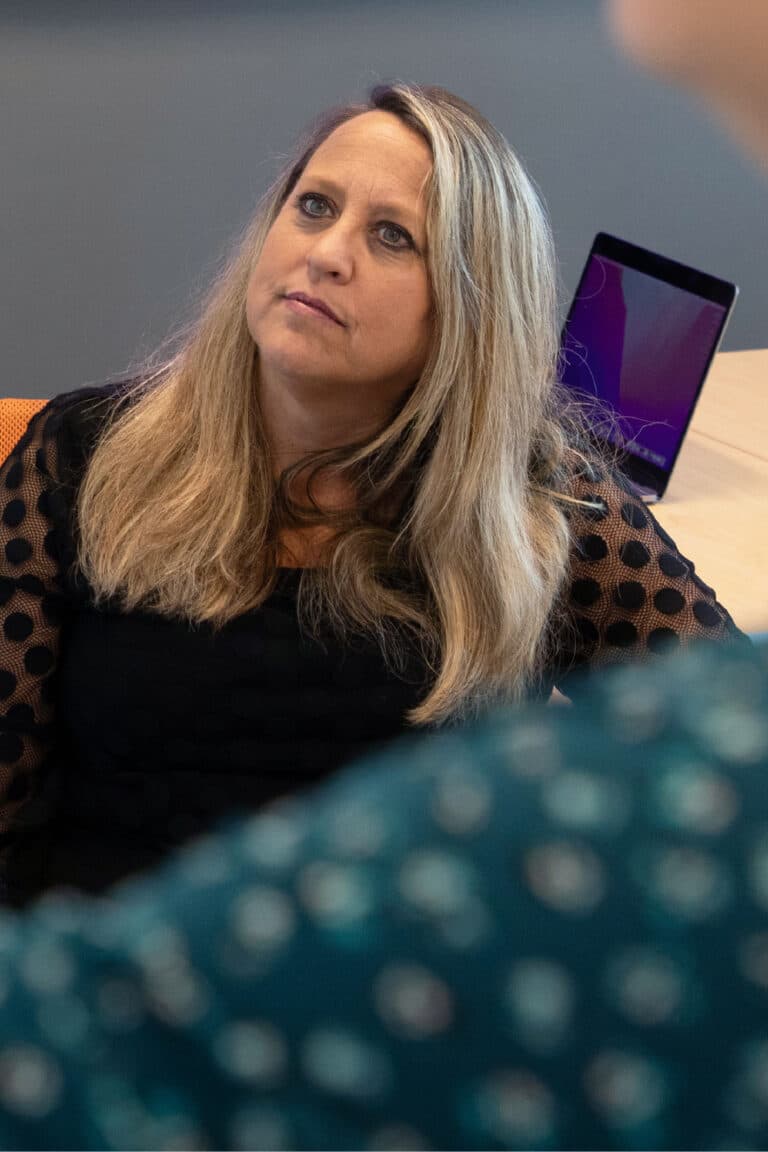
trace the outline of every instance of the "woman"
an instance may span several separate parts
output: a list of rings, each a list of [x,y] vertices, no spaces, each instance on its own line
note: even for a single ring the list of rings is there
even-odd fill
[[[506,142],[472,107],[446,91],[399,84],[374,88],[368,104],[338,108],[318,122],[272,187],[179,351],[146,364],[135,381],[56,396],[38,415],[1,471],[8,498],[3,515],[3,816],[5,899],[17,905],[56,883],[98,892],[237,807],[249,808],[318,780],[358,753],[404,731],[462,721],[493,703],[548,689],[571,669],[658,651],[677,639],[738,635],[728,615],[642,505],[578,450],[578,426],[555,389],[558,341],[555,262],[550,231],[536,192]]]

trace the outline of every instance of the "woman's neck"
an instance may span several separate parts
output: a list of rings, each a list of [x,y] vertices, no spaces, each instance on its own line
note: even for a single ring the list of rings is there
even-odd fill
[[[281,568],[300,568],[317,567],[326,562],[323,547],[333,535],[331,529],[322,525],[307,528],[295,529],[284,529],[280,534],[278,541],[277,566]]]

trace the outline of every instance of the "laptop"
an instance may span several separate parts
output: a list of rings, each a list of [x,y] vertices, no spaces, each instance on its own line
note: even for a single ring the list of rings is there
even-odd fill
[[[601,231],[594,239],[561,335],[559,379],[565,386],[593,402],[585,407],[597,441],[607,442],[634,490],[649,504],[661,499],[665,491],[710,366],[719,347],[738,294],[736,285]]]

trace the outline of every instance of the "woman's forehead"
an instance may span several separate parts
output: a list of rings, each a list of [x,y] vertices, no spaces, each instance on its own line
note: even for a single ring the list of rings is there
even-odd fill
[[[331,179],[338,173],[328,170],[330,166],[338,170],[346,166],[353,170],[360,162],[380,174],[391,173],[396,183],[406,179],[419,185],[432,166],[432,154],[428,143],[416,132],[393,115],[376,111],[356,117],[336,128],[318,147],[308,161],[306,170],[313,172],[320,167]]]
[[[424,215],[423,203],[432,169],[432,158],[428,145],[414,132],[394,120],[395,132],[386,124],[380,132],[377,126],[337,137],[348,125],[344,125],[323,142],[309,160],[300,179],[305,186],[310,181],[313,189],[343,201],[348,195],[365,196],[370,211],[410,217],[411,223],[423,221]]]

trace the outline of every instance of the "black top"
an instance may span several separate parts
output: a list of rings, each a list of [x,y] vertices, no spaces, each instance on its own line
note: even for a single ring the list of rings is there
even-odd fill
[[[299,570],[283,569],[277,590],[261,608],[245,613],[218,631],[148,612],[94,609],[91,588],[72,568],[76,550],[74,499],[106,410],[121,386],[113,384],[55,396],[36,416],[0,471],[0,880],[3,900],[18,905],[51,886],[65,884],[95,892],[159,859],[169,849],[238,809],[255,809],[270,800],[318,781],[347,761],[407,731],[403,716],[430,690],[424,664],[415,646],[401,676],[387,668],[374,641],[356,638],[342,646],[329,629],[318,641],[298,629],[295,599]],[[653,655],[672,640],[739,635],[730,618],[644,506],[609,477],[590,476],[579,481],[581,495],[600,498],[601,510],[576,509],[571,515],[574,543],[567,595],[571,638],[561,646],[551,670],[605,664],[634,654]]]

